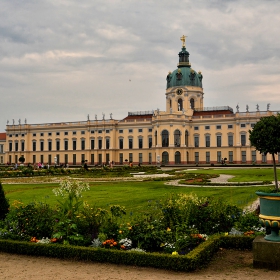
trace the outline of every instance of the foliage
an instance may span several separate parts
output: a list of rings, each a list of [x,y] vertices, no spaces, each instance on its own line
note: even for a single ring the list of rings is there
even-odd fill
[[[10,211],[7,215],[3,225],[6,232],[5,236],[8,238],[23,240],[29,240],[31,237],[36,236],[39,238],[51,236],[53,230],[54,222],[54,210],[50,208],[50,206],[44,203],[39,202],[35,202],[25,205],[19,202],[20,201],[15,201]]]
[[[79,182],[75,180],[65,180],[61,182],[60,183],[60,187],[58,188],[53,189],[54,194],[57,196],[61,196],[64,200],[58,200],[60,206],[63,213],[67,218],[72,219],[77,213],[79,209],[79,208],[82,204],[83,203],[81,199],[83,190],[84,191],[89,190],[89,185],[86,183]]]
[[[25,161],[25,159],[23,155],[21,155],[18,160],[19,162],[23,164]]]
[[[275,155],[280,151],[280,115],[275,116],[274,115],[267,117],[262,117],[255,125],[252,131],[250,129],[249,132],[250,136],[249,137],[252,146],[253,146],[261,153],[265,154],[269,153],[272,154],[274,171],[275,185],[276,190],[278,190],[278,183],[276,169]]]
[[[1,181],[0,183],[0,220],[4,220],[5,217],[9,211],[9,203],[6,197],[5,196],[4,190]]]

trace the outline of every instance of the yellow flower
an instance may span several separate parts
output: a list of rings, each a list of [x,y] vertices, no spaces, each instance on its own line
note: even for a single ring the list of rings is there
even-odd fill
[[[122,234],[122,230],[120,230],[119,233]]]
[[[172,255],[178,255],[178,253],[179,252],[176,251],[172,252]]]
[[[168,226],[167,231],[168,232],[172,231],[171,230]]]
[[[228,232],[227,233],[226,231],[225,236],[228,236]]]

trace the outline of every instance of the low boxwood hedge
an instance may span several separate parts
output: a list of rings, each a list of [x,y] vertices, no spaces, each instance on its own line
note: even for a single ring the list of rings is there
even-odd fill
[[[252,249],[252,245],[254,237],[248,236],[227,236],[215,235],[210,238],[188,254],[186,255],[175,255],[156,253],[144,253],[133,251],[123,251],[111,249],[71,246],[69,245],[47,244],[40,244],[29,242],[6,240],[0,240],[0,251],[11,253],[38,256],[52,257],[62,259],[69,259],[83,261],[102,262],[127,265],[129,265],[158,268],[179,271],[192,271],[202,267],[206,266],[220,247],[226,248],[245,249]]]

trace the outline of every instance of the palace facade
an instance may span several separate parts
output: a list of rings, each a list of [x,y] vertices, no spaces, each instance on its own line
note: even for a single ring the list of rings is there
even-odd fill
[[[27,163],[39,163],[79,165],[87,159],[89,165],[99,165],[111,162],[122,164],[129,162],[136,164],[156,164],[175,165],[220,163],[224,157],[227,163],[272,163],[270,155],[260,155],[249,143],[249,131],[261,117],[279,113],[269,110],[269,103],[266,111],[248,112],[239,112],[238,106],[236,113],[229,106],[219,107],[204,107],[204,93],[202,85],[203,75],[192,68],[189,59],[189,54],[185,46],[185,37],[180,38],[183,42],[179,57],[179,62],[176,69],[168,74],[166,78],[167,85],[165,94],[166,106],[164,111],[156,110],[152,111],[130,112],[123,120],[107,119],[98,119],[83,121],[34,124],[22,123],[16,124],[7,124],[5,137],[2,133],[0,140],[0,163],[7,162],[16,163],[22,154],[25,158]]]

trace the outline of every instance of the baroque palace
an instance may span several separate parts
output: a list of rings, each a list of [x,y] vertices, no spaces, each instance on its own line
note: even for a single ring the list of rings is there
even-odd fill
[[[221,163],[225,157],[227,163],[249,164],[254,163],[272,163],[270,155],[260,155],[249,143],[249,131],[261,117],[279,113],[269,111],[269,103],[266,111],[259,111],[258,104],[255,112],[249,112],[248,106],[245,112],[239,112],[238,105],[235,114],[229,106],[219,107],[204,107],[204,94],[202,84],[203,77],[201,73],[194,70],[189,61],[189,54],[185,46],[185,36],[181,36],[182,48],[179,54],[179,62],[176,69],[165,77],[167,82],[165,95],[166,103],[165,111],[156,110],[152,111],[130,112],[123,120],[108,119],[100,119],[83,121],[60,123],[28,124],[25,120],[24,124],[7,124],[5,133],[0,133],[0,163],[17,163],[21,154],[26,158],[25,163],[38,163],[79,165],[87,160],[89,165],[98,165],[111,163],[120,164],[128,163],[139,164],[155,164],[176,165]]]

